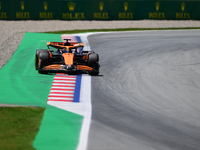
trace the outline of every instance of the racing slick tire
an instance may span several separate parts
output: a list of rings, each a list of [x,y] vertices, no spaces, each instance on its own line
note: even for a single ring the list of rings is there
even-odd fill
[[[35,69],[38,70],[39,54],[42,53],[48,53],[47,50],[38,49],[37,51],[36,49],[35,62]]]
[[[50,56],[49,52],[45,51],[47,52],[43,51],[45,52],[40,52],[38,56],[38,72],[41,73],[46,73],[46,71],[42,69],[44,68],[42,67],[48,66],[50,63]],[[40,60],[40,64],[39,62]]]
[[[88,66],[94,69],[94,71],[90,72],[89,75],[98,75],[99,73],[99,55],[94,53],[90,53],[92,54],[89,54],[88,59]]]

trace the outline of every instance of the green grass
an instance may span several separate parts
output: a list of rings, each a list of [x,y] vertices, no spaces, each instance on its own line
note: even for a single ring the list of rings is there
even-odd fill
[[[178,30],[193,29],[200,29],[200,27],[189,27],[185,28],[126,28],[110,29],[88,29],[82,30],[84,29],[80,30],[69,30],[59,31],[45,32],[43,33],[47,33],[62,34],[72,34],[79,33],[94,32],[105,32],[120,31],[138,31],[153,30]]]
[[[0,150],[34,150],[33,146],[33,142],[37,133],[38,133],[41,122],[44,112],[45,108],[27,107],[0,107]]]

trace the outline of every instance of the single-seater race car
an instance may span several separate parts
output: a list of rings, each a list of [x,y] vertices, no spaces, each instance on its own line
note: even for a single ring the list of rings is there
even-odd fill
[[[47,42],[47,45],[48,49],[46,50],[41,50],[43,49],[36,50],[35,61],[35,69],[40,73],[63,73],[72,74],[87,73],[91,75],[98,75],[99,73],[99,55],[92,51],[83,51],[84,44],[82,43],[76,43],[68,42],[72,39],[63,39],[67,41],[65,42]]]

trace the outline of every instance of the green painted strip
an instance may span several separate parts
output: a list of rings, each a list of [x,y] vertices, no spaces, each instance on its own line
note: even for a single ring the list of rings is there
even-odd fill
[[[33,33],[26,33],[20,45],[17,50],[12,57],[8,62],[0,71],[0,103],[21,105],[34,106],[46,107],[45,113],[40,128],[39,132],[34,142],[34,147],[39,150],[49,149],[47,150],[56,149],[74,149],[78,146],[79,134],[81,129],[82,121],[83,117],[79,115],[47,105],[47,100],[51,87],[54,76],[54,74],[46,75],[39,74],[35,69],[34,65],[35,57],[35,53],[37,49],[46,49],[46,43],[50,41],[61,41],[61,35],[57,34]]]
[[[37,49],[41,48],[46,49],[46,42],[53,40],[57,41],[57,40],[61,41],[60,35],[47,34],[33,33],[26,33],[17,51],[13,55],[11,59],[8,62],[0,71],[0,103],[9,104],[25,105],[32,106],[39,106],[43,107],[46,106],[46,100],[48,96],[50,90],[54,75],[43,75],[39,74],[35,69],[34,64],[36,48]]]
[[[46,109],[40,130],[34,142],[34,147],[38,150],[64,150],[62,149],[69,150],[75,150],[78,145],[79,140],[79,136],[81,128],[83,117],[79,115],[62,110],[52,106],[48,106]]]

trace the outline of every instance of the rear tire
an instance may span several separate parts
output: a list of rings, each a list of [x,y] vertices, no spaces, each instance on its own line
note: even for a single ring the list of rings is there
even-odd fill
[[[89,73],[91,75],[98,75],[99,73],[99,55],[94,53],[90,54],[89,53],[88,60],[88,66],[94,69],[95,70]]]

